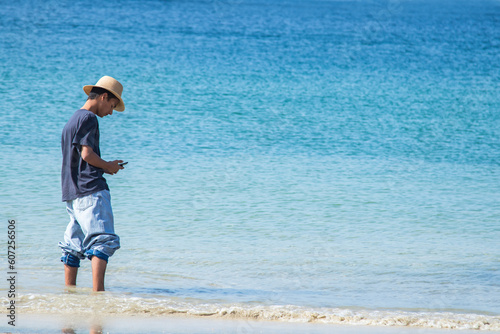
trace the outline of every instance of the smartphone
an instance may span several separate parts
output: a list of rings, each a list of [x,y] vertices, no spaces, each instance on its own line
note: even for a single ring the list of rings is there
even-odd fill
[[[122,162],[124,163],[119,163],[119,165],[123,167],[125,165],[129,163],[127,162]]]

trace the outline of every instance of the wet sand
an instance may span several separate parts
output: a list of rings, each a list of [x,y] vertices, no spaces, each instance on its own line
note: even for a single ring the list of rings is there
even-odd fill
[[[279,322],[202,318],[172,316],[156,317],[116,316],[108,317],[87,317],[32,314],[19,314],[14,328],[6,323],[0,325],[0,333],[66,333],[73,334],[88,333],[92,334],[103,333],[148,333],[152,334],[167,333],[187,333],[205,334],[212,333],[242,334],[263,333],[287,333],[328,334],[332,333],[341,334],[352,334],[356,333],[367,334],[394,334],[398,333],[419,334],[436,334],[451,333],[470,334],[479,332],[472,330],[454,330],[399,327],[363,326]],[[497,331],[485,331],[491,333],[500,333]]]

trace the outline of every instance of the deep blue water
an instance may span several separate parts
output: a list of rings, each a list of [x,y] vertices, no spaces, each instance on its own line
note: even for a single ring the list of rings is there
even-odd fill
[[[108,177],[122,249],[110,260],[106,287],[111,291],[150,298],[181,298],[198,303],[290,304],[307,307],[450,310],[500,315],[500,204],[500,3],[496,1],[290,1],[215,0],[211,1],[111,1],[100,3],[37,1],[0,2],[0,204],[3,220],[16,219],[19,225],[19,270],[24,294],[62,291],[62,272],[57,245],[68,219],[60,199],[60,133],[66,121],[86,100],[81,86],[94,83],[103,75],[110,75],[123,82],[126,111],[101,120],[101,150],[105,159],[124,159],[131,163],[117,175]],[[81,285],[90,286],[90,281],[81,274]]]

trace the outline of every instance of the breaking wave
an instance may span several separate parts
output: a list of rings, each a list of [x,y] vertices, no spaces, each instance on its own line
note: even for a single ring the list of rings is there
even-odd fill
[[[19,312],[38,314],[56,314],[63,315],[67,314],[90,315],[97,313],[103,315],[122,315],[159,316],[174,315],[190,317],[205,317],[293,322],[306,322],[332,324],[366,325],[383,326],[402,326],[427,328],[488,330],[500,330],[500,316],[469,313],[419,311],[384,310],[351,309],[347,308],[311,308],[289,305],[275,305],[271,306],[236,304],[230,305],[211,303],[194,302],[171,298],[147,298],[105,293],[101,294],[67,293],[63,294],[28,294],[19,296],[16,302]],[[3,311],[8,303],[7,298],[2,298],[1,302]]]

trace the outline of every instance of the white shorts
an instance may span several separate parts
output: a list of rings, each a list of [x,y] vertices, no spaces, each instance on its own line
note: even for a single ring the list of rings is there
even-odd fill
[[[80,259],[91,258],[96,256],[107,261],[109,257],[113,255],[116,250],[120,248],[120,243],[119,236],[114,233],[114,222],[111,204],[111,197],[108,190],[103,190],[71,201],[66,201],[68,214],[70,215],[70,221],[66,229],[64,236],[64,242],[59,243],[63,253],[61,260],[66,264],[73,267],[79,267]]]

